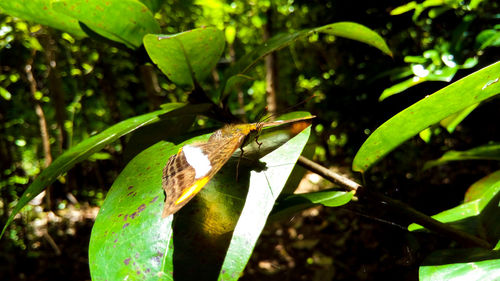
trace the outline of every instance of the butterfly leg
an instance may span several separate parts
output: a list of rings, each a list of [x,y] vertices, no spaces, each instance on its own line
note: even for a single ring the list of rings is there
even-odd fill
[[[264,143],[258,141],[258,139],[259,135],[258,134],[255,138],[255,141],[258,145],[260,150],[260,146]]]
[[[239,158],[238,159],[236,167],[236,181],[238,181],[238,178],[239,166],[244,153],[243,147],[240,147],[240,149],[241,153]]]

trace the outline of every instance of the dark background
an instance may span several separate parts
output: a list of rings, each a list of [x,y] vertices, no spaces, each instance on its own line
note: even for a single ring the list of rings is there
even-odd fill
[[[477,9],[469,10],[465,4],[427,9],[416,18],[412,12],[390,16],[390,10],[406,3],[401,1],[293,1],[273,1],[271,6],[236,1],[234,11],[218,18],[206,8],[189,2],[167,1],[160,13],[163,33],[174,33],[206,25],[234,26],[237,32],[234,44],[227,46],[224,58],[217,67],[218,74],[231,62],[263,42],[265,28],[275,34],[342,21],[354,21],[377,31],[387,42],[394,54],[393,59],[372,47],[350,40],[321,35],[296,42],[276,54],[278,74],[278,104],[281,109],[297,104],[312,94],[317,96],[303,107],[316,116],[313,141],[318,145],[313,159],[361,182],[360,176],[349,172],[353,157],[370,132],[392,116],[415,102],[447,85],[443,81],[425,82],[379,103],[378,98],[385,89],[412,76],[403,76],[411,67],[405,60],[405,56],[422,56],[428,50],[452,54],[458,66],[474,56],[478,61],[474,68],[458,70],[452,82],[500,59],[498,47],[480,48],[477,35],[499,23],[493,18],[500,13],[497,1],[483,1]],[[0,97],[0,219],[3,223],[22,192],[44,166],[47,156],[43,149],[36,106],[42,107],[48,127],[52,158],[56,158],[65,149],[123,119],[150,111],[162,103],[186,100],[186,93],[167,80],[158,70],[153,69],[158,89],[148,89],[150,83],[144,79],[139,58],[135,54],[89,38],[71,38],[59,31],[0,14],[0,86],[12,93],[9,99]],[[316,207],[283,221],[269,223],[264,232],[241,280],[418,280],[418,265],[433,250],[449,247],[453,243],[449,239],[426,233],[408,233],[405,229],[409,221],[376,202],[358,202],[339,208]],[[18,215],[0,242],[0,280],[89,280],[87,249],[93,221],[109,187],[126,163],[122,155],[128,139],[122,139],[89,160],[79,164],[49,188],[50,192],[37,204],[31,205]],[[425,213],[431,215],[460,204],[469,185],[499,168],[498,162],[470,161],[453,163],[423,171],[424,162],[440,157],[447,149],[464,150],[497,140],[500,135],[498,121],[499,98],[494,98],[480,106],[451,133],[437,126],[429,144],[416,136],[390,154],[367,173],[365,179],[367,187],[403,201]],[[261,62],[251,74],[256,81],[242,86],[240,93],[251,121],[264,109],[265,93],[262,89],[266,69]],[[30,94],[30,81],[24,68],[31,64],[38,94]],[[313,190],[330,186],[325,182],[310,184],[306,179],[303,188]],[[233,111],[240,109],[236,93],[228,100]],[[441,63],[427,61],[425,65],[439,69],[445,66]],[[210,90],[217,80],[215,76],[203,86]],[[57,61],[57,66],[51,70],[49,61]],[[34,37],[42,45],[42,50],[32,41]]]

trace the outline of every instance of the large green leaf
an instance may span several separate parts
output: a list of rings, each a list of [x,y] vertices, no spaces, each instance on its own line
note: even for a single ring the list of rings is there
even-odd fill
[[[52,0],[52,5],[54,9],[60,13],[70,16],[83,23],[93,31],[102,36],[114,41],[125,44],[128,47],[134,49],[141,46],[143,37],[149,33],[158,33],[160,28],[151,11],[142,3],[136,0],[108,0],[104,1],[100,0]]]
[[[492,143],[485,145],[481,146],[465,151],[449,151],[439,158],[435,160],[429,161],[424,165],[424,169],[428,169],[435,166],[444,164],[451,161],[476,160],[493,160],[500,161],[500,143]]]
[[[352,22],[339,22],[319,27],[307,29],[288,34],[278,34],[254,49],[254,50],[244,56],[240,59],[224,73],[224,77],[221,83],[220,91],[224,94],[228,92],[235,85],[246,79],[245,75],[251,67],[255,65],[257,61],[272,52],[278,50],[287,46],[294,41],[312,34],[316,32],[322,32],[362,42],[377,48],[383,52],[392,56],[392,53],[382,37],[372,30],[362,25]]]
[[[87,36],[80,27],[77,20],[63,13],[58,12],[51,7],[51,0],[4,0],[0,2],[0,12],[4,13],[30,21],[45,25],[82,37]]]
[[[60,176],[67,171],[77,163],[86,159],[94,153],[100,150],[106,145],[131,132],[141,127],[160,121],[163,118],[171,115],[165,115],[174,110],[171,114],[173,116],[184,114],[188,111],[194,111],[192,107],[180,108],[184,104],[175,103],[165,105],[163,109],[128,119],[121,122],[107,129],[100,133],[85,140],[68,150],[60,156],[36,178],[33,182],[25,191],[20,198],[16,206],[10,215],[8,220],[5,225],[0,236],[4,233],[7,227],[12,221],[14,217],[24,206],[41,192],[45,188],[53,182]]]
[[[171,35],[148,34],[144,38],[144,45],[149,55],[153,61],[168,78],[173,82],[179,85],[188,86],[194,85],[193,78],[193,74],[197,82],[204,80],[211,72],[220,58],[224,48],[225,41],[223,32],[215,28],[201,28]]]
[[[500,252],[481,249],[474,248],[470,249],[452,249],[437,251],[432,254],[424,261],[424,265],[419,268],[419,280],[477,280],[492,281],[500,279]]]
[[[162,141],[142,152],[132,160],[128,164],[113,183],[99,212],[92,230],[89,248],[89,263],[92,280],[158,280],[165,262],[171,239],[172,231],[171,227],[172,217],[161,219],[161,211],[164,199],[161,183],[162,169],[170,155],[175,154],[179,147],[169,142]],[[172,280],[172,275],[165,275],[167,280]]]
[[[500,83],[496,83],[500,80],[500,61],[474,73],[448,86],[425,98],[402,111],[383,124],[373,132],[363,144],[357,153],[353,161],[353,170],[363,172],[370,168],[370,167],[402,143],[426,128],[457,112],[500,93]]]
[[[472,185],[466,196],[466,202],[454,208],[442,212],[433,216],[433,218],[441,222],[450,224],[455,227],[474,235],[478,235],[488,240],[493,243],[497,243],[500,238],[500,226],[497,224],[500,219],[500,210],[499,206],[500,196],[500,172],[497,171],[483,178]],[[420,230],[423,226],[413,224],[408,227],[410,231]]]
[[[210,134],[171,142],[161,141],[137,155],[125,168],[116,180],[109,192],[96,220],[92,233],[89,251],[90,268],[93,280],[115,280],[127,278],[146,280],[171,280],[213,280],[218,277],[225,255],[226,259],[222,272],[230,271],[235,274],[229,280],[236,280],[244,267],[266,220],[267,216],[287,177],[307,140],[309,129],[263,157],[260,164],[242,159],[237,172],[236,164],[239,160],[240,151],[235,152],[234,156],[215,176],[200,193],[175,215],[162,220],[161,215],[163,206],[164,194],[161,186],[162,170],[168,159],[187,143],[206,141]],[[269,144],[270,139],[259,138],[264,147]],[[234,259],[235,264],[229,267],[225,264]],[[252,148],[244,147],[245,154]],[[262,137],[267,134],[264,129]],[[240,261],[242,255],[244,260]]]

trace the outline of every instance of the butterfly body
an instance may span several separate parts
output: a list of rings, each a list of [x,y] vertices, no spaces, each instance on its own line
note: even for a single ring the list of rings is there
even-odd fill
[[[251,133],[258,133],[262,128],[287,123],[302,121],[313,118],[311,117],[282,121],[277,121],[264,123],[234,124],[227,125],[220,129],[214,132],[206,142],[190,144],[183,146],[178,153],[170,157],[163,171],[162,184],[166,194],[166,198],[162,215],[163,218],[175,213],[181,208],[201,190],[208,182],[224,165],[231,157],[236,150],[243,145]]]

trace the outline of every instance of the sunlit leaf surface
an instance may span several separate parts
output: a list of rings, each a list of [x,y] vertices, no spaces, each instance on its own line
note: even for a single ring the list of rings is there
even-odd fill
[[[370,168],[371,166],[405,141],[414,136],[426,128],[457,112],[500,93],[500,61],[474,73],[448,86],[425,98],[402,111],[383,124],[373,132],[363,144],[355,156],[353,163],[353,170],[363,172]]]
[[[149,55],[153,61],[168,78],[173,82],[179,85],[190,86],[194,85],[193,80],[193,74],[197,82],[203,81],[212,71],[219,59],[224,49],[225,40],[223,32],[215,28],[208,27],[196,29],[176,34],[168,35],[148,34],[144,39],[144,45]]]
[[[236,280],[245,266],[273,205],[308,138],[309,128],[284,144],[280,142],[271,145],[276,148],[263,157],[260,163],[243,158],[237,171],[240,152],[236,151],[234,156],[214,177],[200,193],[176,214],[165,219],[161,218],[164,196],[161,184],[162,170],[168,159],[187,143],[206,141],[210,134],[192,138],[188,137],[170,142],[161,141],[138,154],[127,166],[116,180],[109,192],[94,225],[89,251],[90,269],[94,280],[112,280],[128,278],[146,280],[157,280],[159,275],[167,280],[215,280],[220,273],[225,279]],[[263,143],[263,147],[282,136],[273,131],[270,138],[266,138],[265,129],[259,140]],[[291,115],[286,118],[299,117]]]

